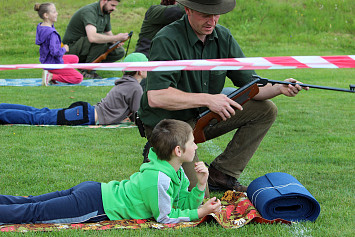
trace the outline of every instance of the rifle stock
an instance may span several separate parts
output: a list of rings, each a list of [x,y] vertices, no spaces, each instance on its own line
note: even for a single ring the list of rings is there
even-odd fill
[[[133,33],[133,32],[132,30],[129,34],[129,36],[126,40],[122,41],[118,41],[109,47],[106,52],[102,54],[93,61],[92,63],[99,63],[104,60],[106,59],[107,55],[117,48],[119,44],[126,41],[132,37]]]
[[[205,142],[206,138],[204,132],[204,128],[207,126],[212,126],[217,123],[221,121],[222,119],[219,115],[209,110],[204,111],[206,112],[201,113],[198,117],[197,123],[195,125],[193,132],[194,137],[194,141],[196,144]],[[237,102],[238,104],[242,105],[244,104],[256,95],[258,94],[259,90],[257,83],[259,82],[259,79],[256,79],[228,95],[229,98]]]

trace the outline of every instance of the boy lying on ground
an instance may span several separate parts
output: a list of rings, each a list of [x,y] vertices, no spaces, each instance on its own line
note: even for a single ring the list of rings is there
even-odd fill
[[[131,176],[129,180],[113,181],[106,183],[87,181],[67,190],[54,192],[36,196],[21,197],[21,196],[0,195],[0,224],[39,223],[71,223],[96,222],[105,220],[138,219],[145,219],[154,217],[157,222],[164,223],[176,223],[196,220],[205,216],[210,213],[218,212],[221,208],[221,202],[214,197],[208,200],[204,205],[200,206],[204,197],[208,175],[208,170],[202,161],[195,163],[195,170],[198,182],[196,186],[189,192],[189,181],[181,166],[185,162],[192,162],[197,146],[194,141],[191,127],[185,122],[177,120],[166,119],[159,122],[153,130],[151,141],[152,149],[149,154],[150,162],[142,164],[139,171]]]
[[[44,108],[40,109],[29,106],[16,104],[10,104],[4,103],[0,104],[0,124],[19,124],[42,125],[93,125],[98,124],[103,125],[118,124],[128,116],[133,122],[135,112],[139,109],[140,101],[143,91],[140,84],[141,80],[147,76],[147,71],[138,71],[130,72],[124,72],[123,77],[115,81],[115,85],[109,92],[106,97],[94,106],[91,105],[87,102],[76,102],[64,109],[54,109]],[[149,61],[143,53],[132,53],[125,58],[124,62],[144,62]]]

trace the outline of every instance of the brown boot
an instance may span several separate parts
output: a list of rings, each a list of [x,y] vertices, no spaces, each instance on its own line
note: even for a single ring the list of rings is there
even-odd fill
[[[246,192],[247,190],[247,186],[242,185],[233,177],[223,173],[216,169],[211,165],[209,168],[209,172],[208,185],[210,190],[215,191],[219,191],[234,190],[238,192]]]

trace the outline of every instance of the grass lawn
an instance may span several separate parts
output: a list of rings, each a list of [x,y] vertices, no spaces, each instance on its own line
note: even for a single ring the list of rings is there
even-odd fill
[[[290,226],[282,225],[249,225],[236,230],[226,230],[216,224],[210,223],[194,228],[170,231],[140,230],[86,231],[65,231],[54,233],[26,233],[26,235],[83,236],[112,236],[116,235],[155,236],[185,235],[190,236],[229,236],[233,235],[250,236],[353,236],[355,205],[354,193],[355,115],[354,94],[348,93],[312,89],[300,93],[296,98],[280,96],[273,99],[279,110],[278,118],[240,178],[241,183],[247,184],[256,178],[270,172],[286,172],[297,178],[321,204],[321,214],[315,223],[298,223]],[[125,179],[138,170],[143,158],[141,154],[146,139],[140,137],[137,128],[121,129],[95,129],[70,127],[0,126],[0,155],[2,162],[0,169],[0,193],[12,195],[36,195],[52,191],[66,189],[86,180],[105,182]],[[261,1],[255,0],[238,0],[236,10],[221,17],[220,24],[227,26],[238,41],[247,56],[254,57],[305,55],[355,55],[355,5],[352,0],[298,1],[276,0]],[[27,0],[19,1],[1,1],[0,20],[0,64],[38,63],[38,47],[34,43],[36,25],[41,21],[32,8],[37,1]],[[104,97],[111,87],[76,87],[0,87],[0,103],[18,103],[38,107],[61,108],[80,100],[94,104]],[[347,88],[349,84],[354,84],[355,69],[297,69],[293,70],[259,70],[258,75],[276,80],[292,77],[308,84]],[[160,2],[151,0],[123,1],[112,15],[113,33],[134,31],[129,52],[133,52],[144,13],[149,6]],[[94,1],[84,0],[74,1],[55,1],[59,15],[56,28],[63,37],[69,18],[78,8]],[[230,133],[198,146],[199,157],[209,163],[222,151],[233,135]],[[41,70],[11,70],[0,72],[0,78],[40,78]],[[120,72],[104,71],[102,77],[121,76]],[[220,198],[223,193],[212,193]],[[227,81],[226,86],[232,86],[231,82]]]

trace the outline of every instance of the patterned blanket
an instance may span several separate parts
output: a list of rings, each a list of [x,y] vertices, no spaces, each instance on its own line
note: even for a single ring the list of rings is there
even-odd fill
[[[69,229],[92,230],[124,229],[140,229],[144,228],[161,229],[176,229],[190,227],[195,227],[204,222],[215,221],[223,227],[226,228],[239,228],[249,223],[267,223],[271,224],[276,222],[278,223],[291,224],[291,222],[280,219],[276,219],[271,221],[263,218],[252,204],[248,198],[244,193],[232,191],[227,191],[221,199],[221,202],[223,206],[221,212],[215,214],[211,214],[199,220],[191,222],[184,222],[176,224],[165,224],[157,223],[153,218],[138,220],[139,219],[131,220],[105,221],[95,223],[73,224],[16,224],[0,226],[0,232],[39,232],[61,231]]]

